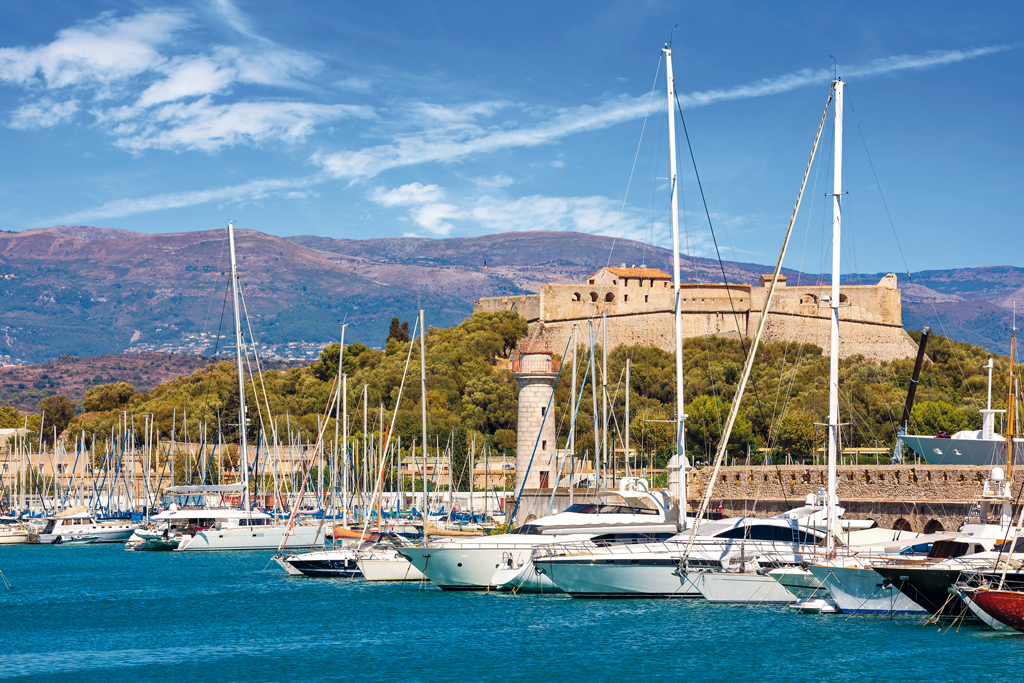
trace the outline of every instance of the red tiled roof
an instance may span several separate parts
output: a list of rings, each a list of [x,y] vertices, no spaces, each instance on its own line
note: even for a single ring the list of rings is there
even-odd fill
[[[607,270],[618,277],[627,278],[658,279],[671,279],[670,275],[656,268],[634,268],[608,267]]]

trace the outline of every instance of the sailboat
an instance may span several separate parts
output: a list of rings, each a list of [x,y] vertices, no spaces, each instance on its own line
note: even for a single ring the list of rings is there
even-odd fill
[[[793,598],[771,578],[747,569],[799,564],[825,537],[839,533],[840,527],[834,501],[835,478],[833,465],[828,497],[811,495],[803,506],[768,519],[744,518],[701,523],[710,501],[711,493],[754,361],[790,237],[827,113],[827,105],[816,137],[754,339],[721,438],[709,486],[689,533],[682,533],[665,542],[622,547],[611,546],[587,552],[556,546],[538,550],[533,563],[557,585],[572,596],[629,596],[698,597],[702,594],[715,601],[738,602],[789,601]],[[669,467],[676,476],[678,501],[685,507],[686,493],[681,340],[678,273],[679,255],[674,126],[674,88],[670,47],[664,47],[667,62],[674,257],[676,300],[676,353],[677,431],[675,464]],[[873,525],[869,522],[845,524],[847,528]],[[833,348],[834,363],[837,371],[838,351]]]
[[[323,527],[282,525],[270,515],[252,508],[250,493],[250,479],[247,434],[245,378],[243,363],[243,346],[239,297],[240,287],[238,277],[233,223],[229,221],[228,226],[236,349],[236,359],[239,393],[239,463],[242,479],[240,483],[241,508],[238,514],[222,515],[197,515],[190,511],[177,510],[170,514],[172,519],[176,516],[186,518],[190,516],[211,521],[210,525],[205,527],[192,525],[181,537],[176,550],[190,552],[228,550],[277,550],[285,539],[290,548],[307,548],[321,545],[324,537]],[[192,487],[191,495],[203,496],[209,492],[223,492],[224,486]]]

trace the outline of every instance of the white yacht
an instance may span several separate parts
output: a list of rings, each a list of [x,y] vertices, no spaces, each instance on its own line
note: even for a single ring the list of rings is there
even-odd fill
[[[120,520],[98,520],[86,507],[76,507],[46,519],[46,525],[39,535],[39,542],[45,544],[78,543],[123,543],[142,525],[130,521]]]
[[[367,550],[357,552],[357,567],[366,581],[423,581],[426,577],[408,561],[405,557],[398,553],[397,548],[389,545],[385,546],[378,545]]]
[[[0,545],[23,544],[38,541],[37,535],[27,525],[12,517],[4,517],[0,519]]]
[[[621,479],[619,490],[599,492],[601,503],[572,505],[563,512],[532,521],[507,534],[461,539],[442,546],[430,544],[424,546],[395,549],[435,584],[445,590],[483,590],[500,587],[508,578],[501,575],[496,580],[495,572],[510,563],[520,569],[529,561],[533,550],[538,546],[555,542],[589,544],[595,547],[609,544],[669,537],[678,531],[677,517],[678,509],[672,506],[666,493],[658,491],[648,491],[646,480],[628,477]]]

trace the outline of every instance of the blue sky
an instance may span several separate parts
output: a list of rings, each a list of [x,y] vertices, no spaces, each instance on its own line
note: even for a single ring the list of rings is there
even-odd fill
[[[0,167],[0,229],[17,230],[69,222],[158,233],[219,228],[230,218],[240,226],[280,235],[315,234],[334,237],[459,236],[531,229],[579,230],[669,245],[663,45],[672,30],[676,81],[724,258],[773,263],[828,92],[833,54],[847,83],[843,270],[867,273],[1021,263],[1022,141],[1020,118],[1024,9],[1014,3],[798,3],[596,2],[578,3],[272,2],[237,0],[165,4],[142,2],[45,2],[5,4],[0,17],[0,134],[6,159]],[[831,139],[824,139],[787,264],[813,273],[826,270]],[[693,254],[712,255],[711,240],[680,128],[685,243]]]

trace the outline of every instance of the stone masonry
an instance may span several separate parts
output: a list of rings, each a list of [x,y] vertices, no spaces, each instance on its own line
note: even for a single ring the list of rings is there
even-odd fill
[[[984,466],[926,465],[858,465],[838,467],[838,494],[840,505],[846,509],[846,517],[852,519],[872,519],[884,528],[909,528],[915,532],[954,531],[961,526],[980,495],[992,468]],[[720,469],[711,500],[711,508],[716,510],[721,503],[723,513],[729,516],[753,515],[770,516],[799,505],[806,496],[826,486],[827,470],[824,466],[790,465],[724,467]],[[692,512],[697,510],[705,493],[712,468],[688,471],[688,507]]]
[[[563,353],[575,324],[583,331],[577,338],[586,339],[588,321],[607,315],[609,348],[622,344],[654,345],[669,351],[674,348],[673,293],[670,276],[655,269],[622,267],[602,269],[583,284],[545,284],[537,294],[483,298],[474,303],[474,312],[518,311],[529,323],[529,339],[549,341],[555,353]],[[848,285],[841,287],[840,330],[840,356],[845,357],[860,354],[875,360],[888,360],[916,355],[916,345],[902,327],[901,298],[895,274],[886,275],[877,285]],[[753,337],[763,308],[770,276],[762,276],[760,285],[685,284],[680,287],[684,338],[712,335],[728,337]],[[830,310],[827,306],[828,286],[788,287],[783,277],[776,291],[763,340],[814,343],[828,353]]]

